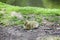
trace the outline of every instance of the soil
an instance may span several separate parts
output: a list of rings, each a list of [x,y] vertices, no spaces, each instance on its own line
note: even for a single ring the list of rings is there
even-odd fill
[[[15,26],[11,27],[13,26],[5,27],[0,26],[0,40],[35,40],[39,37],[43,37],[42,38],[45,36],[47,36],[51,35],[49,36],[53,35],[51,36],[60,35],[60,29],[55,31],[47,27],[41,26],[39,28],[31,30],[25,30],[19,26]]]

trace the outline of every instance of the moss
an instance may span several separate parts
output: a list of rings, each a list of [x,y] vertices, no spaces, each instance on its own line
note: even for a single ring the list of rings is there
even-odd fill
[[[0,2],[0,12],[4,7],[6,9],[4,15],[5,15],[4,17],[1,13],[0,15],[1,19],[0,17],[0,22],[5,25],[6,24],[10,23],[8,24],[11,25],[9,24],[14,25],[14,24],[18,25],[23,24],[23,23],[25,20],[24,21],[20,20],[15,17],[11,17],[11,12],[14,11],[19,12],[23,15],[27,15],[23,17],[26,18],[24,19],[28,18],[28,16],[27,18],[28,14],[32,14],[36,15],[35,18],[37,22],[38,20],[39,24],[42,20],[42,16],[43,16],[47,17],[48,20],[50,20],[48,17],[51,16],[55,17],[56,16],[60,16],[60,9],[49,9],[45,8],[33,7],[21,7],[9,5],[4,3]],[[52,20],[55,20],[55,18],[52,18]],[[57,17],[56,19],[58,20]],[[59,20],[60,20],[60,19],[59,18]]]

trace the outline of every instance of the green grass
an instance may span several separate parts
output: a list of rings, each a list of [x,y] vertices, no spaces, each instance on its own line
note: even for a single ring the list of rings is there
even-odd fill
[[[0,20],[0,24],[5,25],[11,25],[9,24],[14,25],[14,24],[17,25],[23,24],[23,21],[18,19],[15,17],[11,17],[10,14],[12,11],[21,12],[22,14],[22,15],[35,14],[37,18],[38,21],[40,21],[42,17],[40,16],[46,16],[48,18],[46,19],[50,21],[49,18],[49,16],[54,16],[52,17],[59,16],[60,16],[60,9],[49,9],[36,7],[21,7],[9,5],[4,3],[0,2],[0,11],[3,9],[6,9],[4,14],[0,12]],[[54,18],[53,21],[56,19],[58,18]],[[37,15],[40,15],[38,18]],[[59,20],[60,20],[60,19],[59,18]],[[52,20],[51,19],[51,21],[52,21]]]
[[[47,40],[60,40],[60,37],[56,36],[58,37],[54,36],[49,36],[51,37],[47,37]]]
[[[38,40],[60,40],[60,37],[58,36],[49,36],[45,37],[39,38],[36,40],[40,39]]]

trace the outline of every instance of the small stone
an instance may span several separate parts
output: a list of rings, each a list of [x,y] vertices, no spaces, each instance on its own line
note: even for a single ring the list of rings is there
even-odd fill
[[[11,16],[14,17],[15,16],[19,19],[23,19],[23,17],[21,13],[18,13],[14,11],[12,13],[11,11]]]

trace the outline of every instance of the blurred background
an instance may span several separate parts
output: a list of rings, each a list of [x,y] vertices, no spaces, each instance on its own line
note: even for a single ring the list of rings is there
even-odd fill
[[[60,8],[60,0],[0,0],[0,2],[2,2],[12,5],[24,7],[25,6],[30,6],[35,7],[39,7],[52,8]]]

